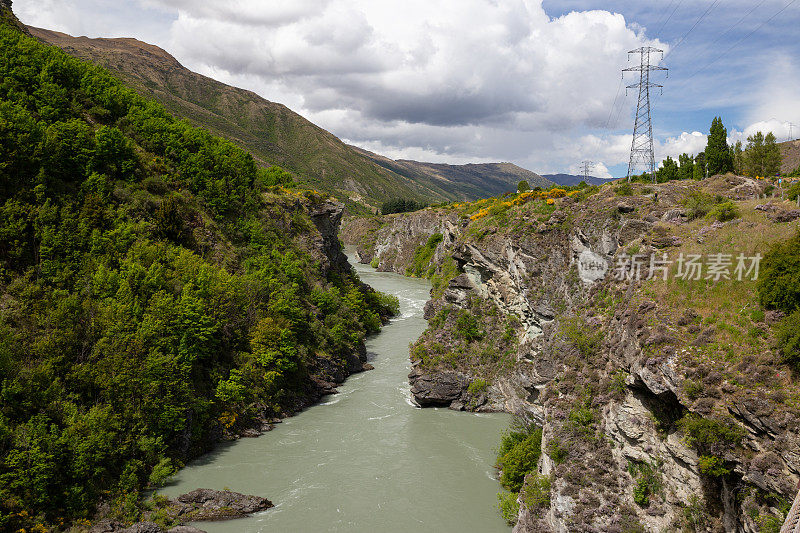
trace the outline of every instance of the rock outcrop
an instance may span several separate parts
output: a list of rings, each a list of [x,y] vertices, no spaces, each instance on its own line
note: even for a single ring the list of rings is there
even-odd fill
[[[169,527],[164,527],[153,521],[155,513],[145,512],[142,521],[128,526],[119,521],[106,519],[99,521],[90,529],[89,533],[206,533],[201,530],[185,524],[187,522],[227,520],[246,517],[254,513],[273,508],[272,501],[262,497],[243,494],[226,490],[200,489],[179,496],[174,500],[157,500],[159,522],[177,524]]]
[[[785,505],[793,499],[800,476],[800,411],[786,399],[800,397],[796,380],[769,350],[769,341],[755,349],[735,343],[719,316],[726,310],[687,296],[671,300],[657,280],[663,273],[650,258],[682,254],[688,245],[715,253],[751,235],[771,236],[777,211],[783,224],[797,224],[787,208],[762,209],[755,219],[713,224],[690,220],[683,202],[698,187],[733,199],[759,196],[758,182],[728,175],[690,184],[679,182],[657,186],[659,203],[646,194],[635,194],[621,203],[609,186],[582,202],[561,198],[546,217],[523,208],[494,225],[479,217],[459,216],[456,209],[430,210],[373,220],[368,230],[348,221],[345,242],[358,245],[360,260],[404,274],[413,254],[392,251],[414,249],[436,232],[446,235],[434,253],[435,275],[445,274],[442,263],[455,260],[457,268],[443,288],[435,291],[424,312],[431,326],[412,349],[411,391],[419,405],[479,410],[489,406],[515,413],[543,427],[542,456],[535,474],[551,479],[549,505],[536,507],[522,495],[515,533],[593,531],[722,531],[754,533],[780,521]],[[480,342],[457,340],[459,324],[452,317],[475,316],[477,337],[491,335],[499,316],[508,317],[516,338],[513,358],[486,364],[474,353]],[[743,334],[765,336],[772,316],[743,325]],[[647,259],[635,266],[641,279],[631,279],[630,269],[620,276],[619,267],[636,254]],[[469,390],[479,380],[483,402],[477,403]],[[740,206],[754,213],[752,203]]]
[[[215,521],[242,517],[274,507],[272,502],[265,498],[228,491],[223,491],[208,489],[197,489],[189,493],[178,496],[171,504],[180,516],[190,517],[191,521]]]

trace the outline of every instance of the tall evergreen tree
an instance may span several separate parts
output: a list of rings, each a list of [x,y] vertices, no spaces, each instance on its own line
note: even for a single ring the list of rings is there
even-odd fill
[[[760,176],[764,176],[764,134],[760,131],[755,134],[747,137],[747,146],[743,154],[744,172],[747,176],[753,177]]]
[[[709,175],[721,174],[733,171],[733,164],[731,154],[727,142],[727,131],[722,122],[721,117],[715,117],[712,122],[705,155],[706,161],[708,164],[708,171]]]
[[[662,166],[656,171],[656,181],[661,183],[678,179],[679,175],[679,171],[678,164],[669,156],[662,162]]]
[[[693,179],[698,180],[704,179],[706,172],[706,161],[704,152],[700,152],[695,158],[695,163],[693,171]]]
[[[688,179],[692,179],[694,170],[694,161],[693,157],[685,153],[679,156],[679,179],[683,180]]]
[[[734,170],[734,173],[740,175],[744,173],[744,164],[743,147],[741,141],[737,141],[735,145],[731,148],[732,153],[732,157]]]
[[[781,156],[780,149],[776,143],[776,139],[773,133],[771,132],[766,135],[764,143],[764,155],[763,159],[764,163],[764,167],[763,171],[765,176],[773,176],[779,174],[782,160]]]

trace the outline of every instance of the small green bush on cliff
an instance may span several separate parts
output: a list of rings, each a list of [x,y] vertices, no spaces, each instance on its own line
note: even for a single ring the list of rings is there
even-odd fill
[[[442,233],[435,233],[428,238],[425,244],[418,247],[415,251],[411,266],[406,270],[406,274],[417,277],[428,277],[432,275],[435,270],[435,265],[430,264],[437,246],[443,239]]]
[[[651,495],[658,494],[661,490],[661,478],[657,464],[651,464],[643,462],[630,462],[627,469],[629,474],[636,480],[633,491],[633,498],[635,503],[641,507],[649,507]]]
[[[532,511],[535,511],[549,508],[551,501],[551,481],[550,477],[541,475],[535,472],[528,475],[520,495],[527,508]]]
[[[512,492],[501,492],[497,494],[498,500],[498,505],[502,517],[510,527],[517,522],[519,512],[518,493]]]
[[[698,459],[698,468],[701,473],[711,477],[721,477],[730,473],[729,469],[725,467],[725,461],[719,457],[711,455],[701,455]]]
[[[474,378],[470,383],[468,387],[468,393],[472,395],[479,395],[485,393],[489,385],[488,381],[480,378]]]
[[[482,339],[485,334],[481,329],[479,324],[474,315],[467,310],[459,311],[459,315],[456,321],[456,331],[458,335],[466,341],[469,342]]]
[[[522,486],[525,476],[536,469],[541,452],[542,429],[533,429],[529,432],[510,432],[503,436],[501,447],[498,456],[498,467],[502,470],[500,481],[503,487],[518,494]]]
[[[582,323],[580,317],[574,317],[562,321],[561,328],[563,336],[572,344],[576,347],[582,356],[587,357],[593,356],[601,349],[604,336],[602,330],[591,330],[586,324]]]
[[[775,327],[775,336],[776,342],[782,361],[793,366],[800,371],[800,310],[796,310],[790,315],[781,320],[779,324]]]
[[[726,467],[723,457],[726,452],[733,449],[740,444],[745,434],[744,430],[732,422],[723,422],[703,417],[693,413],[689,413],[677,422],[678,427],[683,433],[686,444],[695,449],[700,456],[699,464],[700,472],[708,476],[717,477],[727,475],[730,471]]]

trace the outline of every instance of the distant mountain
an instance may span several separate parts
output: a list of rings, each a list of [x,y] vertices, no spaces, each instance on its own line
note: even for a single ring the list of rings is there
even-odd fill
[[[573,186],[577,185],[582,181],[587,181],[588,184],[593,185],[601,185],[612,180],[610,179],[606,179],[590,176],[586,178],[582,175],[575,175],[559,173],[560,174],[548,174],[542,175],[542,177],[563,186]]]
[[[514,191],[520,181],[527,180],[530,186],[550,187],[554,183],[531,171],[510,163],[488,163],[455,165],[419,162],[411,160],[393,160],[357,147],[353,148],[385,168],[420,183],[424,183],[427,188],[439,191],[455,200],[475,200]]]

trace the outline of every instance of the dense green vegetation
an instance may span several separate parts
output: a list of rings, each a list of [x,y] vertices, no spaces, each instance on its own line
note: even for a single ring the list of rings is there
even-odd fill
[[[755,134],[748,137],[746,149],[742,152],[738,171],[748,176],[754,177],[758,176],[762,177],[773,176],[779,174],[781,163],[781,157],[780,150],[776,142],[775,136],[770,132],[766,136],[760,131]]]
[[[501,470],[500,483],[508,492],[498,494],[499,506],[502,516],[509,524],[513,524],[516,520],[519,507],[517,501],[520,496],[530,510],[550,507],[550,478],[537,474],[537,465],[541,455],[542,429],[527,425],[516,418],[511,427],[502,437],[501,444],[497,456],[497,467]]]
[[[317,230],[307,211],[326,199],[316,193],[282,189],[291,180],[280,168],[259,169],[250,155],[228,143],[172,117],[161,106],[140,97],[102,69],[77,60],[20,33],[14,26],[0,23],[0,377],[0,530],[10,531],[42,524],[60,524],[91,516],[99,500],[106,500],[117,517],[135,517],[139,489],[160,483],[188,458],[207,450],[221,433],[296,409],[315,396],[310,375],[320,375],[319,358],[343,367],[366,333],[376,331],[394,303],[363,286],[353,274],[326,267],[321,253],[310,245]]]
[[[399,199],[386,200],[381,206],[381,214],[384,215],[416,211],[425,208],[427,204],[411,199],[397,198]]]
[[[745,432],[733,422],[704,418],[697,414],[689,413],[676,423],[683,433],[686,444],[694,448],[699,453],[699,468],[701,473],[711,477],[720,477],[729,474],[730,470],[726,466],[724,458],[725,454],[740,444]]]
[[[426,242],[418,247],[415,251],[411,266],[407,269],[406,274],[417,277],[428,277],[432,276],[437,266],[431,262],[436,249],[439,244],[443,239],[442,233],[435,233],[430,236]]]
[[[723,125],[721,117],[715,117],[712,122],[707,140],[707,146],[705,152],[705,159],[707,166],[707,170],[709,175],[723,174],[734,170],[733,164],[733,160],[730,148],[727,143],[727,130]]]
[[[761,275],[758,284],[760,302],[764,308],[782,311],[786,316],[776,325],[776,335],[777,347],[784,362],[789,363],[800,371],[800,232],[785,242],[775,245],[765,257],[763,262]]]

